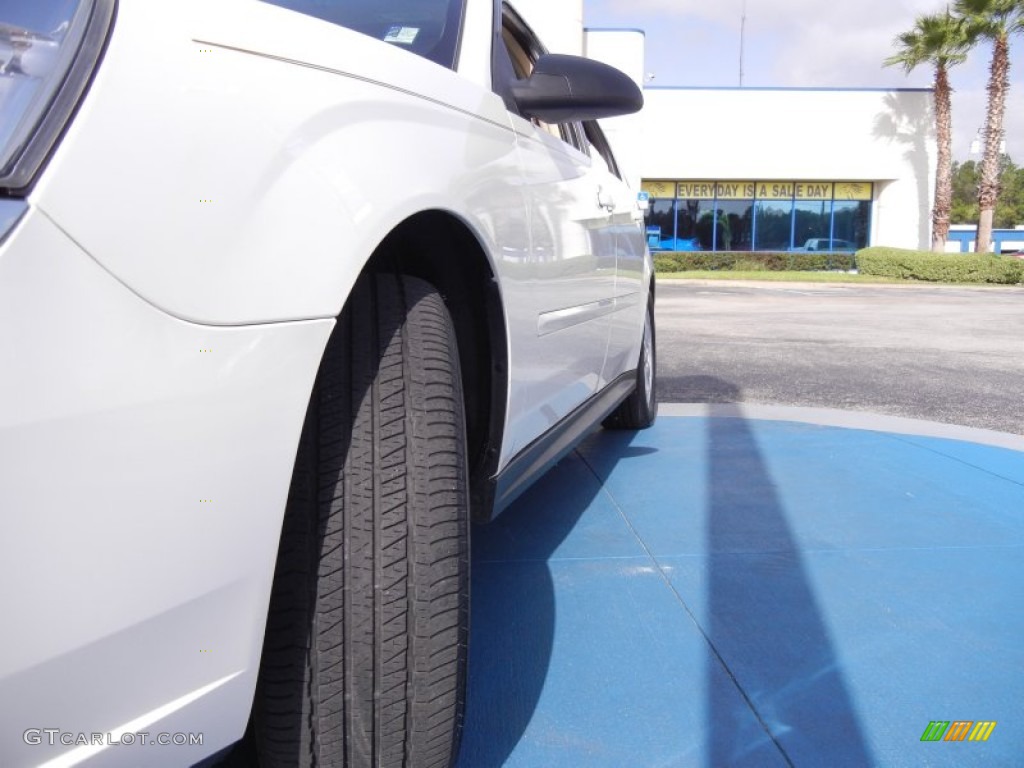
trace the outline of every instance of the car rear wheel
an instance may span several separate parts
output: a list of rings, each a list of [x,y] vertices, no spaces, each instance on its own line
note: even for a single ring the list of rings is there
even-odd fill
[[[653,300],[649,298],[645,320],[640,356],[636,373],[636,384],[633,393],[622,402],[604,421],[603,426],[608,429],[644,429],[652,425],[656,419],[658,406],[656,391],[656,361],[654,309]]]
[[[254,745],[261,766],[335,766],[347,768],[446,768],[456,757],[463,715],[468,619],[468,505],[463,402],[455,334],[445,305],[434,287],[418,279],[387,273],[361,277],[326,349],[304,425],[282,531],[253,712]]]

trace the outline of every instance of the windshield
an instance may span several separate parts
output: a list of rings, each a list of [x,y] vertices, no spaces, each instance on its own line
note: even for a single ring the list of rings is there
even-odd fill
[[[407,50],[449,68],[454,68],[464,0],[262,0],[269,3],[340,25]]]

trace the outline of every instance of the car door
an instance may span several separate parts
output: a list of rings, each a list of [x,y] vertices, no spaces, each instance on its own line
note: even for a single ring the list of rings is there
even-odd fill
[[[520,184],[527,215],[530,245],[527,257],[515,267],[515,280],[519,285],[522,305],[515,309],[509,323],[516,368],[509,427],[513,451],[523,447],[564,418],[602,386],[610,316],[614,308],[616,260],[615,235],[611,213],[614,203],[607,173],[587,155],[587,141],[580,123],[546,124],[521,117],[507,98],[521,164]],[[516,13],[505,5],[495,59],[510,84],[513,78],[526,78],[543,48]]]
[[[649,260],[643,225],[643,215],[637,204],[637,194],[623,180],[612,150],[597,121],[589,121],[583,126],[591,160],[605,175],[602,186],[611,221],[616,257],[616,276],[614,288],[614,306],[609,318],[609,340],[602,380],[607,384],[624,373],[634,370],[638,362],[644,317],[648,300]]]

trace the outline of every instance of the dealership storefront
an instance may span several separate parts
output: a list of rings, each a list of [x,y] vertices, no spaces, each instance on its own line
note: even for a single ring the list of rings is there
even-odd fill
[[[757,251],[813,250],[818,251],[849,251],[865,247],[870,241],[871,207],[874,185],[868,182],[828,181],[737,181],[643,180],[642,188],[650,197],[646,220],[648,242],[652,250]]]
[[[638,136],[632,139],[641,188],[651,199],[647,213],[648,241],[653,249],[717,251],[820,251],[847,252],[874,245],[926,249],[930,241],[930,204],[934,182],[932,92],[921,89],[731,88],[647,88]]]

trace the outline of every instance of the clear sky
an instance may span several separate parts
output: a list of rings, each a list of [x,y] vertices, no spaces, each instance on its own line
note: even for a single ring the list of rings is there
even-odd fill
[[[907,76],[900,67],[883,67],[881,62],[893,52],[892,41],[896,35],[911,28],[917,14],[938,12],[946,6],[942,0],[746,0],[743,86],[888,87],[930,87],[934,73],[926,64]],[[646,32],[646,70],[654,76],[651,86],[735,86],[739,85],[740,31],[744,0],[584,0],[584,24],[591,28],[637,28]],[[953,116],[954,122],[953,159],[970,160],[969,148],[975,133],[984,124],[987,73],[992,44],[983,41],[966,62],[950,71],[954,91]],[[1018,37],[1011,42],[1011,89],[1007,103],[1006,131],[1007,151],[1018,165],[1024,162],[1024,38]]]

